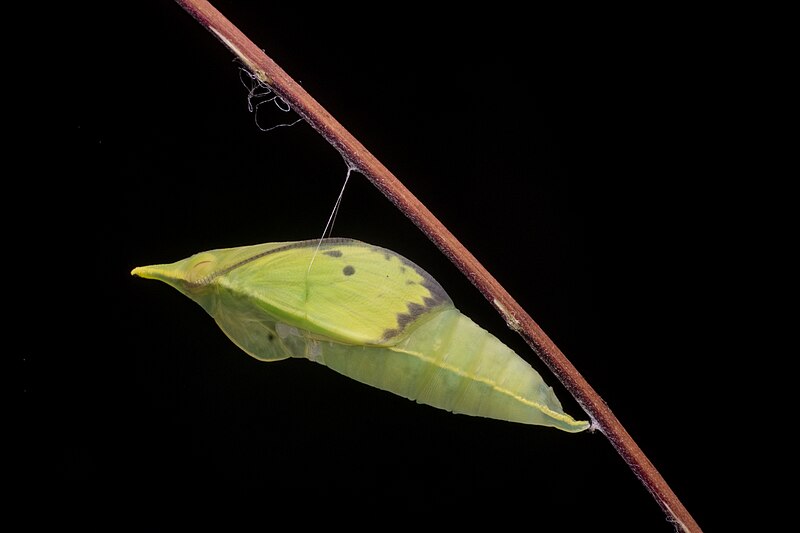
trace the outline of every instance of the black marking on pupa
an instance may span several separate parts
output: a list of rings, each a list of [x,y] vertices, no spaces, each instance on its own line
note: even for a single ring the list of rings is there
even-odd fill
[[[266,256],[294,249],[310,248],[320,246],[327,248],[343,245],[347,246],[352,245],[361,245],[365,244],[351,239],[335,238],[324,239],[321,244],[316,240],[310,240],[284,243],[275,248],[258,253],[250,257],[242,259],[238,262],[218,271],[211,273],[198,282],[192,283],[188,283],[189,286],[196,287],[209,284],[218,277],[223,276],[232,271],[242,266]],[[339,250],[325,250],[332,252],[339,252]]]
[[[338,258],[342,257],[343,253],[339,250],[329,250],[331,251],[327,251],[323,252],[323,254],[331,257]]]
[[[410,325],[417,321],[423,315],[445,302],[441,300],[437,300],[433,298],[425,297],[423,300],[424,304],[420,304],[412,302],[407,305],[407,312],[403,313],[398,313],[396,317],[397,327],[392,329],[388,329],[383,332],[382,340],[386,341],[399,335]]]

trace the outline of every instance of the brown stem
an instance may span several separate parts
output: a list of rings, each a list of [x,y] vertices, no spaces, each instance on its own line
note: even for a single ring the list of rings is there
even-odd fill
[[[649,491],[670,519],[686,532],[701,532],[700,528],[657,470],[627,432],[605,403],[553,342],[497,281],[433,214],[379,161],[317,102],[243,33],[205,0],[175,0],[189,13],[228,47],[260,81],[264,82],[339,151],[349,164],[364,175],[438,246],[443,253],[453,262],[494,306],[512,329],[518,332],[558,378],[592,419],[594,428],[602,432]]]

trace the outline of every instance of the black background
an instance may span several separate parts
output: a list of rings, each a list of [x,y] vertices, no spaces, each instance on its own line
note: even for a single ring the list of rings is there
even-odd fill
[[[411,519],[423,511],[445,521],[457,516],[559,523],[566,530],[672,531],[659,508],[601,434],[578,434],[450,414],[362,385],[301,359],[259,364],[232,345],[198,306],[165,285],[129,276],[133,266],[172,261],[212,248],[319,237],[345,178],[346,165],[337,152],[306,124],[259,132],[231,53],[173,2],[157,2],[122,9],[78,11],[76,31],[62,43],[69,75],[57,127],[45,133],[60,150],[53,160],[66,175],[47,193],[53,231],[36,242],[56,252],[57,286],[69,291],[68,311],[54,305],[60,328],[39,333],[46,347],[24,354],[23,396],[31,406],[44,399],[47,413],[28,422],[50,436],[30,444],[49,459],[41,479],[73,496],[136,494],[136,515],[185,497],[190,501],[240,494],[268,503],[279,494],[310,502],[345,497],[354,513],[366,502],[392,520]],[[501,5],[437,15],[404,4],[375,10],[296,8],[222,0],[215,4],[338,119],[454,232],[548,333],[614,411],[702,526],[714,521],[715,510],[706,497],[716,483],[717,407],[711,398],[714,328],[706,321],[715,304],[692,280],[714,280],[703,259],[713,245],[714,224],[700,223],[707,122],[696,101],[705,63],[687,44],[696,35],[691,23],[671,24],[645,13],[633,25],[620,13],[521,13]],[[460,309],[523,355],[554,386],[568,413],[585,419],[575,401],[479,294],[430,242],[359,174],[352,175],[332,234],[379,244],[407,256],[440,280]],[[263,127],[296,120],[264,104],[256,118]]]

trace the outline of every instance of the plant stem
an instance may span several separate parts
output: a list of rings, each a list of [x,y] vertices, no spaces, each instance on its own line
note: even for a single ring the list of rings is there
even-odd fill
[[[557,377],[592,419],[592,427],[602,432],[663,509],[668,518],[684,531],[695,533],[701,529],[659,473],[605,403],[553,342],[497,281],[434,215],[378,160],[296,82],[206,0],[175,0],[190,14],[229,48],[259,80],[266,84],[341,153],[349,165],[364,175],[415,224],[420,228],[481,292],[505,319],[510,328],[518,332]]]

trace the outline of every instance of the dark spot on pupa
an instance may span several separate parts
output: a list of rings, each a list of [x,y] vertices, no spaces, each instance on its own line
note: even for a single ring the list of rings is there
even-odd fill
[[[384,253],[384,259],[388,261],[392,260],[391,259],[391,255],[388,253]]]
[[[383,336],[382,339],[387,340],[392,338],[396,336],[400,333],[400,330],[397,328],[389,330],[388,329],[383,332]]]
[[[415,281],[411,280],[407,280],[406,283],[406,285],[415,285],[416,283]]]
[[[449,297],[442,287],[432,278],[428,275],[421,285],[429,291],[431,296],[425,298],[425,304],[430,307],[433,307],[442,303],[450,301]]]
[[[343,255],[341,251],[339,250],[331,250],[329,251],[323,252],[323,254],[332,257],[338,258],[342,256]]]
[[[355,270],[353,266],[352,265],[348,265],[344,267],[342,271],[345,276],[350,276],[354,274]]]
[[[440,303],[441,303],[441,300],[436,300],[438,299],[428,297],[424,297],[423,300],[424,304],[427,308],[431,308],[434,307]]]
[[[432,307],[434,306],[429,304],[430,301],[436,305],[436,302],[429,298],[425,298],[425,305],[421,305],[413,302],[407,304],[408,311],[404,313],[399,313],[396,315],[396,319],[398,327],[390,330],[388,329],[383,332],[383,339],[387,340],[398,335],[404,331],[407,326],[411,324]]]
[[[404,330],[407,325],[412,321],[412,316],[406,313],[401,313],[396,316],[397,323],[399,327],[397,329],[400,331]]]
[[[421,305],[416,303],[409,303],[408,306],[409,311],[408,312],[412,320],[418,317],[426,311],[427,311],[427,307],[425,305]]]
[[[402,266],[400,268],[401,273],[405,273],[406,271],[406,267]]]

